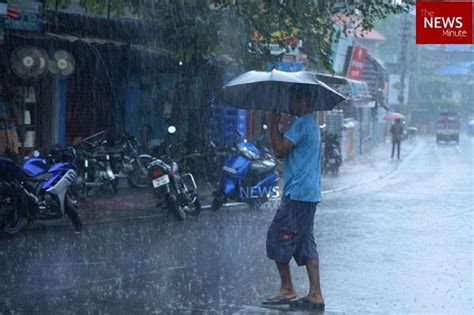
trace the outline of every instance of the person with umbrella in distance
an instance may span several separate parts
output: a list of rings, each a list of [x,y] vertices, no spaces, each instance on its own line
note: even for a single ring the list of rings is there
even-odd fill
[[[403,127],[401,123],[401,120],[406,118],[403,114],[395,112],[389,112],[384,116],[384,120],[389,121],[394,121],[395,123],[391,126],[390,131],[390,132],[392,136],[392,145],[391,158],[394,158],[395,148],[396,146],[397,148],[397,156],[399,160],[400,158],[400,149],[403,132]]]
[[[310,89],[305,85],[294,84],[289,90],[289,113],[298,117],[291,125],[289,130],[282,136],[278,128],[280,114],[274,112],[267,115],[272,148],[277,157],[284,159],[283,179],[284,185],[281,203],[268,230],[266,246],[267,257],[275,261],[280,276],[281,284],[278,294],[274,297],[263,301],[264,305],[290,304],[290,307],[323,310],[325,305],[320,286],[319,265],[319,257],[313,233],[315,211],[318,203],[321,199],[321,150],[321,139],[319,127],[313,110],[310,105]],[[296,292],[292,282],[289,263],[293,256],[298,266],[306,266],[310,287],[308,295],[296,301]]]
[[[395,119],[395,123],[392,125],[390,130],[392,137],[392,145],[391,158],[394,158],[395,148],[397,148],[397,157],[398,161],[400,159],[401,141],[403,132],[403,128],[401,124],[401,119]]]
[[[267,233],[266,250],[268,258],[275,261],[281,280],[280,287],[277,295],[262,302],[266,306],[289,304],[291,309],[304,310],[323,310],[325,306],[320,286],[319,267],[319,257],[313,233],[316,208],[321,199],[321,135],[314,111],[330,110],[345,100],[344,96],[317,79],[314,73],[303,71],[290,73],[273,69],[269,72],[250,71],[240,75],[226,84],[220,96],[225,103],[241,108],[266,111],[268,127],[273,150],[276,156],[284,160],[283,180],[284,186],[282,199]],[[296,300],[297,294],[292,282],[289,263],[293,257],[299,266],[306,266],[310,287],[308,295]],[[291,125],[288,131],[282,136],[279,131],[280,112],[285,112],[298,117]]]

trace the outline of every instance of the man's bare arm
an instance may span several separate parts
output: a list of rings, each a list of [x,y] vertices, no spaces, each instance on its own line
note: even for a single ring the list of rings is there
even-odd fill
[[[270,124],[269,129],[272,147],[276,157],[281,159],[282,158],[283,158],[292,150],[294,145],[288,140],[283,137],[280,133],[278,129],[278,124]]]

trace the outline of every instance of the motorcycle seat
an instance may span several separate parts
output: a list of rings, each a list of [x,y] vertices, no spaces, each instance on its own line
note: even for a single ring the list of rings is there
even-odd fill
[[[274,170],[275,169],[277,165],[276,162],[269,160],[258,160],[251,163],[251,171],[256,173],[259,174],[267,173]]]
[[[51,174],[46,172],[47,173],[44,173],[36,175],[30,174],[29,172],[25,171],[23,174],[24,178],[23,179],[27,181],[34,182],[42,182],[50,178]]]
[[[122,153],[124,149],[123,145],[118,145],[116,146],[106,147],[105,152],[108,154],[118,154]]]

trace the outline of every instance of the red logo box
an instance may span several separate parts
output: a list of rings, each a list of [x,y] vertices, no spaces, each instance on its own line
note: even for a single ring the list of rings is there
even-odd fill
[[[473,44],[473,12],[474,4],[472,1],[466,2],[459,1],[455,2],[447,1],[417,1],[416,6],[416,44]]]

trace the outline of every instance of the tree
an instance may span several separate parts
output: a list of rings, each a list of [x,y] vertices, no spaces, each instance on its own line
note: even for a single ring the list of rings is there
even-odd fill
[[[413,92],[412,105],[420,108],[427,109],[432,113],[436,113],[442,110],[460,111],[460,105],[451,99],[455,85],[451,79],[445,77],[435,76],[421,76],[414,79],[412,90]]]
[[[174,51],[186,62],[197,65],[213,53],[226,54],[239,61],[246,68],[263,68],[267,62],[272,62],[279,58],[270,53],[268,44],[273,43],[284,47],[293,43],[297,39],[303,39],[306,52],[313,56],[312,61],[321,63],[328,70],[332,70],[333,43],[355,28],[370,30],[379,19],[408,10],[408,1],[398,4],[384,0],[367,0],[363,1],[349,0],[342,1],[322,0],[240,0],[159,0],[80,0],[80,5],[88,12],[120,18],[126,11],[138,17],[159,21],[163,26],[165,38],[158,38],[156,44]],[[342,28],[333,27],[336,14],[357,17],[343,23]],[[71,0],[48,0],[49,8],[67,7]],[[260,53],[250,54],[247,49],[248,42],[257,46]]]

